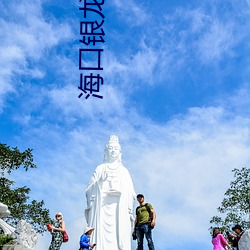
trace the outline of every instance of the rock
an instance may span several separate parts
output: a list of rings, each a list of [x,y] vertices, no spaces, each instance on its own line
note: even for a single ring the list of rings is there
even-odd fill
[[[249,229],[245,231],[241,237],[238,243],[239,249],[240,250],[250,250],[250,229]]]

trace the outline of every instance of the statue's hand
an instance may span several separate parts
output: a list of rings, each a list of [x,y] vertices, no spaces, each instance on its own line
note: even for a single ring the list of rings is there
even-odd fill
[[[90,209],[93,205],[94,200],[95,202],[95,195],[93,195],[90,197],[91,198],[87,200],[87,209]]]
[[[106,171],[103,171],[101,178],[102,181],[105,181],[107,179],[108,175]]]
[[[130,213],[130,221],[133,222],[135,221],[134,217],[132,216],[134,215]]]

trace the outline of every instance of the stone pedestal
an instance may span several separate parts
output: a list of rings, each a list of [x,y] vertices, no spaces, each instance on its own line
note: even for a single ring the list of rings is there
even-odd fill
[[[238,244],[239,245],[239,249],[242,250],[249,250],[250,248],[250,229],[249,229],[245,231],[241,237]]]
[[[2,247],[2,250],[26,250],[25,247],[24,247],[20,245],[6,245]]]

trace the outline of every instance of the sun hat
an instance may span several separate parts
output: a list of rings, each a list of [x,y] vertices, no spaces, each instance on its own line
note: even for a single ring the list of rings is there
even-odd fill
[[[60,212],[57,212],[55,215],[55,216],[60,215],[62,218],[63,216],[64,215]]]
[[[93,231],[95,229],[92,227],[86,227],[84,231],[84,235],[85,234],[90,231]]]

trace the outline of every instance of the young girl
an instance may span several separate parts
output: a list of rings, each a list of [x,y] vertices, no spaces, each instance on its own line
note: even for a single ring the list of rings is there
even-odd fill
[[[232,249],[230,245],[228,243],[224,237],[221,233],[220,229],[217,227],[213,229],[212,243],[214,246],[213,250],[223,250],[227,249],[224,247],[226,246],[230,249]]]

